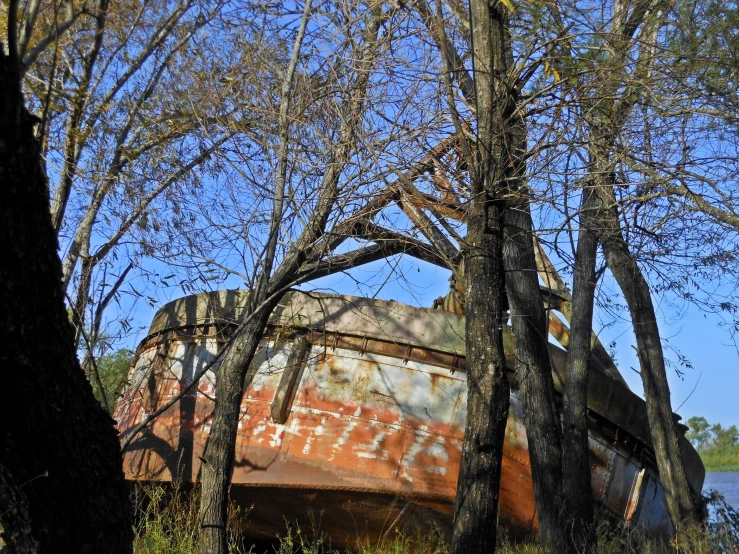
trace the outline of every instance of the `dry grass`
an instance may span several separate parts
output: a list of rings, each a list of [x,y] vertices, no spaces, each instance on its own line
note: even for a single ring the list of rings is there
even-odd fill
[[[188,554],[197,552],[197,528],[198,498],[197,491],[186,494],[181,487],[162,487],[154,485],[138,485],[132,494],[137,515],[135,554]],[[714,516],[709,526],[682,531],[673,543],[669,544],[649,538],[632,528],[604,523],[598,527],[595,540],[589,552],[595,554],[739,554],[739,511],[728,506],[717,496],[711,500],[710,508]],[[286,554],[340,554],[331,545],[330,537],[315,527],[305,531],[287,522],[285,533],[268,546],[263,545],[258,549],[234,534],[230,537],[231,551],[237,554],[253,553]],[[346,554],[445,554],[450,549],[440,533],[405,535],[397,531],[389,533],[379,544],[361,543]],[[535,541],[515,543],[502,536],[498,550],[499,554],[544,554],[544,550]],[[248,516],[233,507],[230,511],[230,527],[234,528]]]
[[[136,519],[134,549],[134,554],[198,554],[198,517],[199,497],[197,489],[193,491],[186,491],[177,483],[171,486],[162,486],[154,484],[136,484],[131,495]],[[243,539],[232,533],[229,537],[230,551],[236,554],[251,552],[245,545]],[[231,506],[229,512],[230,522],[243,518],[239,508]]]

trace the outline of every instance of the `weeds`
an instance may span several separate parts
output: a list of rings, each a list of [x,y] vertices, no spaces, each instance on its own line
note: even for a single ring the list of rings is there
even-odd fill
[[[198,520],[199,498],[198,489],[187,491],[178,482],[165,486],[154,484],[135,484],[131,496],[136,520],[135,531],[134,554],[195,554],[199,552],[198,543]],[[229,532],[229,551],[235,554],[245,554],[252,551],[245,547],[243,538]],[[234,522],[245,518],[247,514],[242,514],[240,508],[232,505],[229,510],[229,529],[238,527]]]
[[[288,523],[286,534],[278,538],[278,542],[274,547],[274,554],[445,554],[450,550],[439,532],[435,532],[425,535],[418,533],[407,535],[397,531],[388,536],[383,537],[376,545],[367,541],[358,543],[356,547],[348,550],[338,550],[331,548],[330,537],[324,533],[312,532],[317,539],[308,539],[299,527]]]
[[[387,534],[378,544],[373,545],[368,542],[359,545],[353,554],[444,554],[448,552],[449,548],[444,537],[439,530],[434,530],[428,534],[417,533],[410,535],[405,535],[396,529],[388,538]]]
[[[723,551],[732,553],[739,552],[739,509],[735,508],[727,503],[722,495],[715,491],[711,491],[711,495],[708,501],[709,521],[707,528],[707,533],[711,538],[713,547],[719,552]]]
[[[650,538],[634,527],[604,522],[597,529],[595,542],[589,551],[595,554],[739,554],[739,510],[728,505],[718,493],[713,493],[708,502],[710,521],[705,527],[680,530],[672,544]],[[137,518],[134,554],[189,554],[198,552],[197,536],[199,496],[197,490],[187,491],[179,485],[165,486],[149,484],[136,486],[132,495]],[[406,535],[398,530],[392,530],[375,544],[366,541],[345,552],[332,547],[330,536],[321,530],[319,524],[312,520],[311,529],[303,530],[296,524],[287,521],[285,534],[277,538],[265,549],[255,550],[246,539],[235,532],[230,533],[230,551],[236,554],[347,554],[445,554],[450,550],[445,536],[439,531]],[[535,537],[522,543],[502,536],[497,550],[498,554],[545,554]],[[242,529],[249,512],[243,513],[232,506],[229,513],[229,530]]]

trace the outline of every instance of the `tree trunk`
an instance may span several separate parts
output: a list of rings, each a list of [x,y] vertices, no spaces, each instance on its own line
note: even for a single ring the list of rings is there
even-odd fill
[[[468,389],[466,426],[456,495],[452,549],[453,554],[484,552],[494,552],[496,547],[498,503],[504,439],[509,409],[510,393],[503,347],[503,283],[501,265],[502,232],[500,220],[500,202],[495,200],[501,180],[490,157],[492,136],[491,121],[494,113],[484,107],[478,114],[479,123],[478,167],[474,173],[473,194],[468,213],[468,225],[464,254],[467,380]],[[486,6],[473,2],[473,22],[479,17],[485,17]]]
[[[23,536],[26,545],[31,537],[38,546],[38,552],[131,552],[133,537],[127,487],[123,477],[117,433],[111,419],[97,402],[77,360],[73,342],[73,332],[65,309],[56,239],[50,218],[47,181],[41,163],[40,146],[34,135],[34,119],[24,108],[17,60],[12,50],[10,56],[0,53],[0,181],[3,199],[0,203],[0,240],[5,246],[4,260],[0,267],[0,327],[2,335],[0,358],[5,396],[0,405],[0,458],[5,482],[20,483],[26,504],[20,512],[12,504],[12,497],[0,494],[0,522],[4,527],[5,537]],[[12,513],[25,513],[27,529],[18,529],[18,518],[5,518]]]
[[[674,527],[678,529],[681,525],[697,523],[697,513],[684,469],[678,443],[676,424],[673,415],[660,335],[648,283],[630,251],[621,232],[615,198],[611,187],[603,187],[598,192],[602,206],[602,228],[605,232],[602,242],[608,266],[616,279],[628,305],[635,335],[647,410],[647,414],[660,477],[664,488],[667,508]]]
[[[33,530],[28,508],[28,502],[21,486],[4,467],[0,465],[0,498],[4,499],[0,505],[0,509],[4,509],[0,521],[4,529],[2,536],[5,543],[9,545],[14,554],[36,554],[39,550],[39,546],[33,535]]]
[[[201,554],[228,553],[227,531],[226,527],[229,489],[234,462],[235,448],[243,394],[249,387],[253,378],[253,371],[249,371],[251,361],[258,346],[271,313],[280,299],[276,299],[258,312],[231,345],[217,371],[217,399],[208,442],[202,459],[200,516],[201,526],[199,542]]]
[[[560,424],[554,402],[554,390],[548,348],[548,325],[540,295],[532,238],[533,229],[528,192],[522,178],[524,173],[523,154],[526,149],[526,131],[523,122],[514,117],[519,94],[508,69],[513,62],[508,27],[508,13],[501,2],[490,3],[486,0],[472,0],[471,5],[471,28],[479,134],[478,155],[481,159],[489,158],[487,171],[495,176],[488,194],[498,207],[505,193],[504,208],[501,215],[503,227],[502,261],[514,340],[520,391],[526,425],[541,541],[548,552],[565,552],[565,533],[562,526],[560,489],[562,473],[561,462]],[[489,206],[487,215],[490,232],[499,232],[497,212]],[[468,280],[472,289],[481,285],[481,281]],[[468,298],[466,310],[470,310],[473,302]]]
[[[324,234],[331,212],[337,201],[341,174],[358,145],[357,132],[362,123],[367,91],[379,44],[378,38],[383,22],[392,15],[393,10],[383,13],[381,2],[370,7],[361,54],[354,64],[355,78],[340,109],[342,116],[336,143],[331,147],[320,187],[315,196],[315,205],[298,238],[290,247],[276,270],[272,272],[278,237],[283,215],[282,204],[288,160],[286,147],[280,150],[276,197],[274,203],[268,243],[265,249],[264,261],[251,305],[262,306],[253,319],[231,346],[219,368],[216,410],[203,467],[202,490],[200,513],[202,520],[200,551],[204,554],[219,554],[227,552],[226,535],[226,516],[229,484],[233,465],[241,401],[244,391],[250,386],[253,374],[249,367],[271,313],[283,296],[287,286],[295,279],[316,243]],[[283,105],[281,109],[283,144],[287,145],[286,129],[291,76],[297,65],[304,32],[311,15],[311,1],[304,4],[303,18],[295,41],[290,68],[283,83]]]
[[[566,533],[562,521],[562,459],[560,422],[555,404],[555,394],[548,348],[548,326],[538,283],[532,237],[533,227],[528,196],[521,183],[521,189],[511,192],[517,196],[508,200],[503,215],[505,238],[503,246],[503,261],[517,365],[519,387],[527,433],[541,544],[549,552],[560,554],[567,551]]]
[[[491,8],[487,1],[473,0],[471,4],[471,21],[476,39],[473,43],[474,62],[478,77],[475,84],[478,103],[478,136],[476,152],[476,167],[471,168],[472,194],[468,211],[467,232],[464,247],[467,382],[468,388],[466,426],[455,503],[452,554],[460,554],[496,551],[498,504],[504,440],[510,401],[510,391],[503,347],[503,316],[504,288],[502,268],[502,230],[500,208],[501,183],[504,176],[496,156],[501,157],[499,146],[504,143],[495,98],[493,72],[495,68],[495,53],[502,50],[502,12]]]
[[[562,450],[563,485],[565,504],[566,530],[576,546],[581,547],[586,543],[594,516],[588,441],[587,412],[587,390],[592,337],[592,326],[596,280],[595,270],[598,240],[592,226],[593,218],[589,212],[595,207],[595,194],[592,187],[582,190],[580,225],[574,269],[572,305],[566,368],[566,380],[563,402],[563,427]]]
[[[467,397],[467,416],[455,505],[452,554],[494,552],[496,543],[498,503],[504,439],[509,409],[510,391],[503,348],[502,319],[503,282],[500,267],[501,231],[499,211],[484,190],[474,195],[468,213],[468,229],[465,252],[466,323]]]
[[[502,214],[504,235],[502,257],[517,365],[518,382],[527,434],[541,544],[546,551],[559,554],[568,551],[568,543],[562,515],[563,506],[561,492],[562,476],[561,424],[555,401],[555,392],[548,345],[548,320],[541,298],[533,241],[533,227],[528,186],[525,182],[525,169],[524,160],[527,147],[527,135],[525,123],[515,112],[519,102],[518,87],[512,86],[500,100],[506,102],[500,109],[502,123],[507,125],[505,143],[500,145],[500,164],[506,167],[505,207]],[[513,57],[507,27],[504,36],[505,54],[508,66],[513,66]]]
[[[88,306],[89,296],[92,278],[92,272],[95,266],[92,260],[88,256],[84,257],[81,265],[80,280],[76,296],[71,315],[71,321],[75,331],[74,342],[76,348],[79,348],[81,339],[83,335],[85,322],[85,312]],[[87,345],[83,342],[84,347],[93,348],[93,344]]]

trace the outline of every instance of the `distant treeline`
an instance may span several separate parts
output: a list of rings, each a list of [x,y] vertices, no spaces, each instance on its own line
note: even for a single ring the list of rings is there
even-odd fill
[[[707,471],[739,471],[739,429],[734,425],[724,429],[720,424],[712,425],[703,417],[692,417],[687,422],[689,429],[686,436],[698,451]]]

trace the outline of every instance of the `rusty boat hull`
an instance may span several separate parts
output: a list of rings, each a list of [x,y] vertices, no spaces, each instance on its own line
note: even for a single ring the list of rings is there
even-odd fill
[[[464,317],[451,313],[362,298],[297,292],[288,294],[274,314],[252,365],[256,375],[242,402],[232,482],[232,499],[250,510],[248,533],[268,537],[285,532],[286,520],[329,533],[335,546],[355,545],[357,540],[377,541],[394,528],[438,528],[443,535],[449,532],[466,415],[466,379],[464,353]],[[593,497],[614,516],[658,535],[671,534],[648,431],[644,402],[620,382],[593,370],[588,392]],[[137,351],[128,386],[114,413],[123,437],[146,416],[178,394],[196,372],[211,360],[243,314],[245,291],[226,291],[183,298],[162,307]],[[217,384],[214,373],[209,371],[184,397],[135,438],[124,455],[124,469],[128,480],[197,483],[202,456],[207,445]],[[536,531],[536,516],[526,434],[513,370],[511,408],[506,432],[499,508],[501,524],[516,533]],[[700,492],[705,471],[693,447],[683,437],[680,444],[692,490]],[[552,360],[565,381],[563,351],[552,345]],[[507,352],[512,337],[506,332]]]

